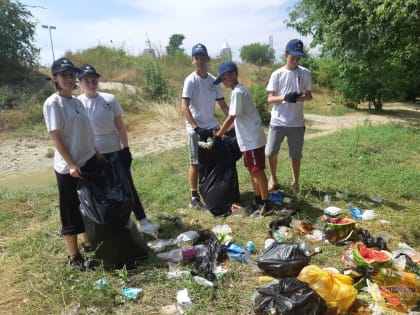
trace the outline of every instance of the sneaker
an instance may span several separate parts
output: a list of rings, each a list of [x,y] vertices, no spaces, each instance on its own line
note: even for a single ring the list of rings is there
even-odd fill
[[[90,259],[85,259],[79,252],[76,256],[72,257],[68,256],[68,260],[67,263],[71,267],[80,269],[80,271],[85,271],[94,269],[94,267],[91,263]]]
[[[268,184],[268,190],[270,191],[274,191],[280,189],[280,186],[277,180],[277,177],[270,176],[270,178]]]
[[[137,223],[137,228],[140,233],[150,234],[151,235],[155,237],[157,237],[159,231],[160,225],[153,222],[149,219],[148,218],[144,218]]]
[[[202,203],[199,198],[195,197],[193,197],[190,202],[189,205],[190,208],[194,208],[194,209],[202,211],[206,210],[206,208]]]
[[[299,194],[300,190],[300,188],[299,184],[295,182],[296,183],[292,183],[291,188],[292,194],[295,195]]]
[[[93,247],[90,245],[85,245],[83,242],[81,245],[82,248],[84,253],[93,253],[94,251]]]
[[[263,204],[260,210],[260,215],[263,216],[268,216],[274,213],[274,208],[271,202],[267,201],[264,205]]]

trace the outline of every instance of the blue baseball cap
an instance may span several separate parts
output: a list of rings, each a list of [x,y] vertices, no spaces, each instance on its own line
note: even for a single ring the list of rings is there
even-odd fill
[[[206,46],[200,43],[198,43],[192,47],[192,56],[208,56],[208,52],[207,51]]]
[[[293,56],[303,56],[305,55],[303,49],[303,43],[301,40],[297,39],[293,39],[289,41],[286,46],[285,52],[290,54]]]
[[[238,73],[238,71],[237,67],[235,63],[231,61],[226,61],[219,65],[218,70],[218,76],[216,80],[212,83],[215,85],[219,84],[222,80],[222,75],[228,72],[233,72]]]

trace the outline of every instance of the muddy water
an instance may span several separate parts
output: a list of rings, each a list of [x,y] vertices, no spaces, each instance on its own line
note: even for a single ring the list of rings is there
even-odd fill
[[[9,173],[3,174],[0,178],[0,191],[15,191],[29,189],[46,188],[56,184],[56,181],[53,168],[42,168],[44,169],[20,171],[8,174]]]

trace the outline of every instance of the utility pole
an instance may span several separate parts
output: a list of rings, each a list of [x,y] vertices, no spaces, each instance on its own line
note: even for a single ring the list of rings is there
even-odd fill
[[[51,32],[51,29],[55,30],[56,28],[55,26],[47,25],[42,25],[42,28],[48,29],[49,31],[50,40],[52,52],[53,60],[54,62],[55,58],[53,44]]]

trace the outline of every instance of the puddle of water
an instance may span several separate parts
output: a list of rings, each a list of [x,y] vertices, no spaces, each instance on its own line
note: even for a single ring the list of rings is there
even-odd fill
[[[28,189],[46,188],[56,184],[55,174],[53,168],[46,168],[44,169],[15,172],[15,173],[3,175],[0,179],[0,191],[16,191]]]

